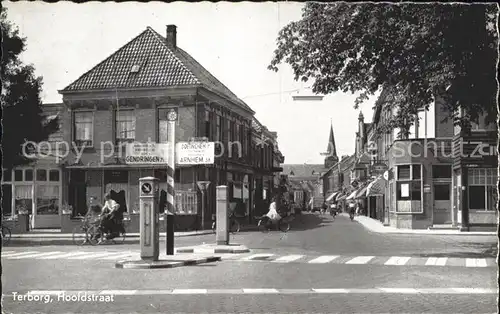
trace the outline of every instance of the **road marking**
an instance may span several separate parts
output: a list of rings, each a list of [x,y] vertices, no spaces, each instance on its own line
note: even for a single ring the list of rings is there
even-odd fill
[[[104,290],[99,293],[99,294],[104,295],[136,295],[138,290]]]
[[[313,288],[312,290],[317,293],[338,294],[336,293],[349,293],[349,290],[347,289],[327,289],[323,288],[321,289],[317,289]]]
[[[100,257],[96,259],[103,260],[112,260],[121,259],[134,256],[134,254],[137,255],[139,255],[138,254],[131,252],[118,252],[114,253],[110,253],[112,254],[110,256]]]
[[[242,289],[244,294],[275,294],[280,292],[276,289],[262,288],[260,289]]]
[[[96,253],[92,254],[82,255],[70,257],[67,259],[75,259],[79,260],[90,259],[98,257],[109,256],[110,253],[108,252],[99,252],[101,253]],[[89,252],[87,253],[91,253],[93,252]]]
[[[346,262],[345,264],[365,264],[367,263],[375,257],[373,256],[358,256]]]
[[[466,261],[466,267],[487,267],[487,263],[485,259],[479,259],[467,258]]]
[[[447,258],[445,257],[443,258],[429,257],[425,264],[427,266],[445,266],[446,264]]]
[[[128,296],[172,295],[204,295],[255,294],[295,294],[299,295],[312,294],[389,294],[393,295],[402,294],[462,294],[467,295],[471,294],[494,295],[498,295],[498,289],[494,288],[470,288],[465,287],[461,288],[407,288],[401,287],[397,288],[381,287],[373,288],[315,288],[305,289],[301,288],[297,289],[258,288],[244,289],[239,288],[229,289],[163,289],[151,290],[147,289],[143,290],[104,290],[100,291],[70,290],[36,290],[28,291],[27,294],[38,295],[58,295],[62,294],[71,295],[85,294],[90,295],[105,295]],[[12,293],[7,292],[4,296],[13,296]],[[24,292],[15,291],[22,295]]]
[[[274,254],[253,254],[255,255],[248,256],[241,259],[243,261],[255,260],[264,258],[268,258],[274,256]]]
[[[62,294],[71,295],[85,294],[90,295],[105,295],[128,296],[168,295],[174,295],[185,294],[183,295],[216,294],[220,295],[229,294],[309,294],[313,293],[320,294],[390,294],[394,295],[399,294],[490,294],[498,295],[498,288],[407,288],[401,287],[397,288],[383,287],[377,287],[373,288],[329,288],[291,289],[261,288],[243,289],[239,288],[229,289],[162,289],[152,290],[148,289],[140,290],[86,290],[31,290],[26,293],[36,295],[58,295]],[[4,297],[13,296],[12,293],[6,292]],[[16,291],[20,296],[24,292]]]
[[[27,255],[17,256],[10,258],[12,259],[16,259],[33,258],[38,258],[40,257],[53,255],[58,254],[63,252],[46,252],[44,253],[38,253]]]
[[[69,252],[67,253],[66,253],[59,255],[46,256],[39,259],[62,259],[75,256],[80,255],[88,254],[88,252]]]
[[[17,251],[2,251],[2,255],[7,254],[13,253]]]
[[[308,263],[318,264],[327,263],[328,263],[339,257],[340,256],[321,256],[319,257],[309,261]]]
[[[172,292],[172,294],[207,294],[207,289],[174,289]]]
[[[419,291],[418,289],[410,288],[380,288],[381,291],[388,293],[392,293],[407,294],[415,294],[419,293]]]
[[[305,256],[303,255],[286,255],[288,256],[284,256],[272,261],[272,262],[281,263],[286,263],[294,261],[299,259]]]
[[[16,256],[27,255],[33,254],[36,253],[40,253],[37,251],[28,251],[30,252],[26,252],[14,253],[2,255],[3,258],[8,258]]]
[[[400,257],[394,256],[390,258],[384,265],[397,265],[401,266],[406,264],[411,258],[409,257]]]

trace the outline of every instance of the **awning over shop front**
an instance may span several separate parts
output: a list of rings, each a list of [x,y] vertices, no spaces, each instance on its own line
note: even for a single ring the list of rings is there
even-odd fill
[[[328,202],[336,199],[334,198],[341,192],[335,192],[331,193],[326,199],[326,202]]]
[[[358,190],[356,190],[352,192],[346,199],[347,200],[351,200],[355,198],[357,194]]]
[[[366,196],[384,195],[385,193],[385,183],[386,185],[384,178],[381,176],[379,177],[369,184],[366,192]]]
[[[336,199],[337,203],[339,201],[345,200],[347,196],[346,194],[339,194]]]
[[[355,197],[357,199],[361,198],[366,197],[366,193],[368,186],[369,185],[367,185],[363,187],[358,190]]]

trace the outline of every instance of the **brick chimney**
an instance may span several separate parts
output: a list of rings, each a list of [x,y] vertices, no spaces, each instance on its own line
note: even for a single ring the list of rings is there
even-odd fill
[[[175,49],[177,47],[176,42],[176,33],[177,35],[176,29],[176,25],[167,25],[166,36],[167,44],[171,47]]]

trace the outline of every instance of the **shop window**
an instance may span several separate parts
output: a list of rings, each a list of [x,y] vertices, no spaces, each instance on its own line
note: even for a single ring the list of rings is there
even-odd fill
[[[111,170],[109,171],[105,171],[104,176],[105,183],[128,183],[128,171],[121,171]]]
[[[12,171],[10,170],[3,170],[3,174],[2,179],[3,182],[8,182],[12,181]]]
[[[397,182],[397,199],[398,201],[409,200],[421,200],[421,186],[420,181],[409,181],[405,182]]]
[[[432,166],[432,170],[433,178],[436,179],[451,179],[452,175],[452,167],[449,165],[434,165]]]
[[[421,165],[412,165],[412,179],[421,179]]]
[[[411,179],[410,174],[411,176],[410,165],[400,165],[402,166],[397,166],[398,172],[398,179]]]
[[[14,173],[14,180],[18,182],[23,181],[23,171],[21,170],[15,170]]]
[[[74,140],[76,145],[80,147],[83,146],[90,147],[88,146],[93,146],[93,112],[74,112]]]
[[[175,179],[174,177],[175,182],[180,183],[181,177],[181,171],[180,169],[176,169],[175,172]]]
[[[30,214],[32,214],[32,201],[33,197],[32,192],[32,185],[19,185],[14,187],[15,189],[15,214],[18,214],[20,210],[26,211]]]
[[[31,169],[27,169],[26,168],[25,173],[24,181],[33,181],[33,170]]]
[[[469,187],[468,186],[469,208],[475,210],[483,210],[492,211],[496,209],[497,191],[497,185],[498,172],[496,168],[488,168],[484,169],[469,169],[467,174]]]
[[[12,215],[12,185],[10,184],[2,184],[2,216],[8,216]]]
[[[45,186],[40,184],[37,189],[37,215],[57,215],[59,212],[59,186],[49,185]]]
[[[37,169],[36,174],[36,180],[39,181],[47,181],[47,171],[44,169]]]
[[[56,182],[60,181],[59,180],[59,170],[50,170],[49,173],[49,181]]]
[[[450,200],[450,185],[446,184],[447,185],[434,185],[434,200],[439,201],[446,201]]]
[[[472,209],[479,210],[483,210],[486,208],[485,197],[485,186],[469,186],[469,208]]]

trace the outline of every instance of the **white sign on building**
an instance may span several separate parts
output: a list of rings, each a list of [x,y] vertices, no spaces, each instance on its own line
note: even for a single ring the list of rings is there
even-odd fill
[[[126,148],[126,152],[125,159],[126,164],[139,164],[160,165],[168,163],[168,153],[169,143],[151,143],[153,142],[143,143],[135,142],[127,144]]]
[[[208,164],[214,164],[214,156],[215,148],[214,142],[179,142],[176,146],[176,163],[180,165]]]

